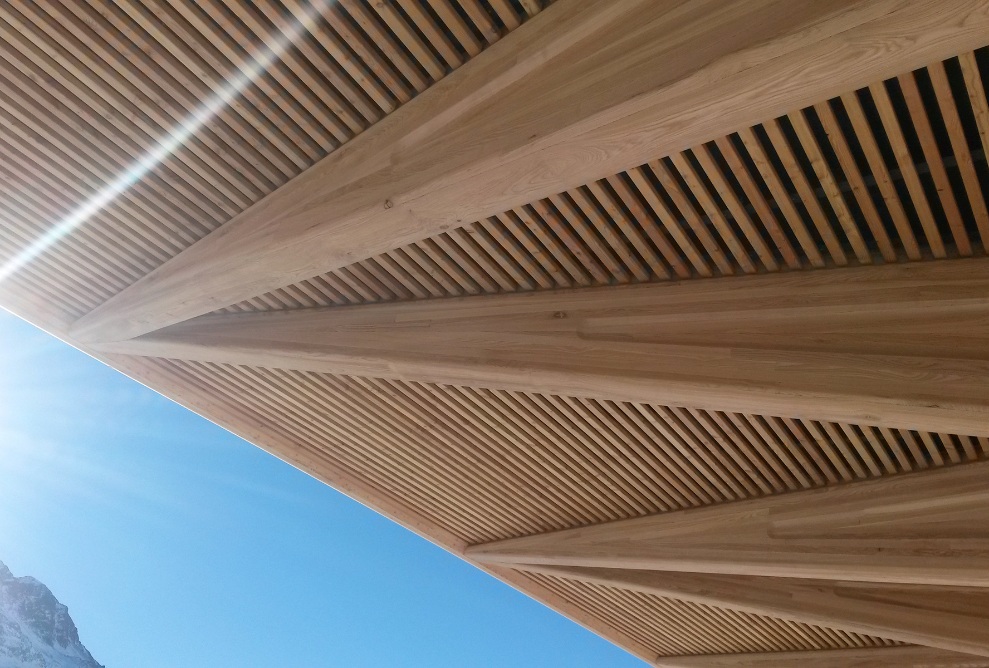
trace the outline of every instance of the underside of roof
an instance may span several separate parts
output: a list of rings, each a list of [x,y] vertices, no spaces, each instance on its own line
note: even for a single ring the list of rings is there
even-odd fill
[[[662,666],[989,666],[989,235],[989,3],[972,0],[842,0],[838,2],[595,0],[259,0],[4,3],[0,13],[0,305],[410,528],[651,663]]]

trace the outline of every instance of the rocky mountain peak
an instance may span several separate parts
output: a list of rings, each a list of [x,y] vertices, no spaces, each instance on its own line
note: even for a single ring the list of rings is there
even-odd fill
[[[0,668],[103,668],[80,642],[77,629],[69,614],[67,607],[59,602],[49,588],[33,577],[14,577],[9,569],[0,561]]]

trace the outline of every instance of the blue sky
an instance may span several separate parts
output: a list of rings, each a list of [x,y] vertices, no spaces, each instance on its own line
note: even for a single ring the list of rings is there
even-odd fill
[[[16,575],[32,575],[46,583],[69,609],[84,643],[107,668],[389,667],[642,667],[641,662],[573,623],[317,481],[42,332],[0,311],[0,557]]]

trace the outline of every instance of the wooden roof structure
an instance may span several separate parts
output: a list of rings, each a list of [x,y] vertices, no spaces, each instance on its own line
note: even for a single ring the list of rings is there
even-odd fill
[[[0,3],[0,304],[420,534],[658,667],[988,667],[989,661],[989,3],[984,0],[323,0],[138,0],[67,2]]]

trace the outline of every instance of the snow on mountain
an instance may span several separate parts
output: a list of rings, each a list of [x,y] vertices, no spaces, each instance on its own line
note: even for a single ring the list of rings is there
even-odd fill
[[[59,602],[45,585],[32,577],[14,577],[8,568],[0,561],[0,668],[104,668],[91,655],[79,640],[77,629],[69,615],[67,607]]]

